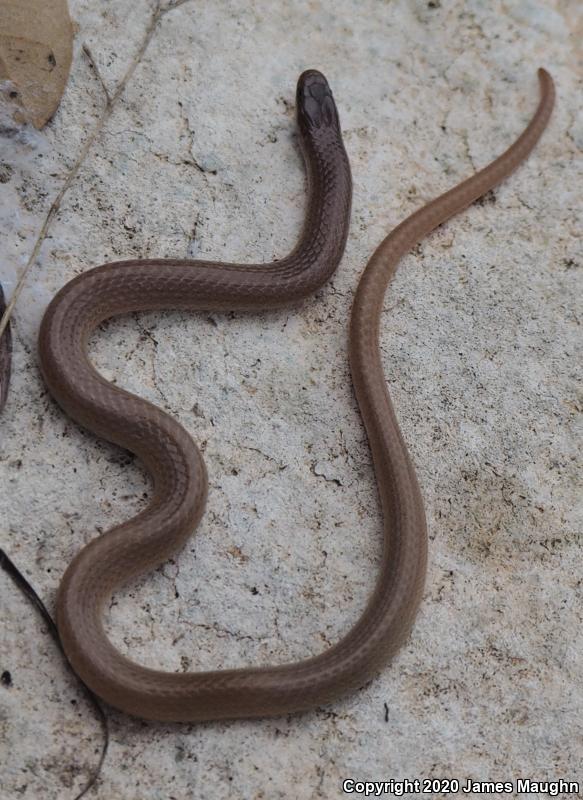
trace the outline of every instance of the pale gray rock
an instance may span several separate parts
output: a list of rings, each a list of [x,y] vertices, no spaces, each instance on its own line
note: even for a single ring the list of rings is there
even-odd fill
[[[529,161],[490,196],[436,232],[405,258],[386,298],[381,340],[387,378],[424,492],[431,542],[425,599],[409,642],[377,679],[350,697],[310,713],[265,721],[188,725],[146,723],[111,711],[112,742],[95,797],[135,800],[341,798],[343,778],[579,779],[583,742],[582,548],[580,454],[582,115],[577,56],[583,17],[577,3],[535,0],[488,4],[477,0],[187,3],[165,13],[53,221],[14,316],[14,366],[11,396],[0,422],[0,541],[51,608],[64,567],[84,543],[143,508],[150,485],[130,456],[78,429],[50,401],[38,372],[34,342],[49,297],[70,277],[110,259],[164,256],[254,261],[278,258],[292,247],[301,225],[306,190],[294,119],[295,80],[305,67],[322,68],[335,91],[354,177],[353,223],[345,257],[331,283],[300,308],[262,314],[146,314],[108,322],[93,339],[92,354],[102,374],[173,413],[204,449],[210,477],[209,508],[196,535],[178,557],[115,596],[107,622],[114,643],[140,662],[170,671],[283,662],[318,653],[341,636],[359,616],[374,585],[380,552],[380,517],[369,453],[353,397],[346,359],[348,314],[358,278],[377,243],[404,217],[497,156],[523,129],[538,102],[537,67],[546,66],[557,83],[558,102],[549,128]],[[71,78],[56,118],[41,132],[4,125],[0,142],[1,281],[10,293],[51,203],[104,108],[104,91],[81,46],[86,45],[111,97],[145,38],[154,10],[153,0],[70,0],[78,29]],[[97,759],[99,728],[45,628],[5,576],[0,575],[3,609],[0,671],[10,671],[12,685],[1,685],[3,798],[73,798]]]

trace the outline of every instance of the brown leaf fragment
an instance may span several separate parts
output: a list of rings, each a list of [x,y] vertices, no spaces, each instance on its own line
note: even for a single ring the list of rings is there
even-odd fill
[[[6,402],[11,371],[12,351],[12,345],[10,325],[8,324],[0,340],[0,414]],[[6,305],[2,287],[0,284],[0,320],[4,313]]]
[[[3,96],[18,107],[13,118],[18,122],[31,122],[38,130],[50,119],[57,109],[67,81],[72,58],[73,27],[70,19],[66,0],[0,0],[0,81],[4,81]]]

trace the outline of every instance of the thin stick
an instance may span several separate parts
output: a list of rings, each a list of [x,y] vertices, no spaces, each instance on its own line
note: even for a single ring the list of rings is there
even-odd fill
[[[74,672],[63,650],[57,627],[54,621],[42,600],[36,591],[4,551],[0,548],[0,568],[7,573],[16,585],[38,611],[48,627],[49,632],[59,648],[67,664],[81,685],[88,700],[92,706],[101,725],[103,733],[103,742],[98,763],[91,773],[87,782],[80,792],[75,796],[74,800],[81,800],[96,782],[98,778],[107,753],[109,742],[109,728],[107,716],[99,699]]]
[[[187,0],[178,0],[163,8],[158,1],[149,23],[139,48],[129,65],[122,79],[111,96],[108,91],[89,48],[84,44],[83,51],[96,74],[104,92],[106,100],[101,116],[83,146],[73,166],[69,172],[61,188],[52,203],[42,225],[27,263],[19,277],[18,281],[0,321],[0,339],[5,330],[19,296],[25,284],[30,269],[37,258],[49,228],[59,209],[64,196],[72,184],[92,147],[112,113],[117,101],[127,86],[148,47],[159,22],[164,15],[189,1]]]

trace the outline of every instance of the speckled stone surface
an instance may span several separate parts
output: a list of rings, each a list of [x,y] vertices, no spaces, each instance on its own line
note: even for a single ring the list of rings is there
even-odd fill
[[[204,449],[210,477],[209,509],[196,535],[181,555],[114,598],[107,623],[115,644],[142,663],[171,670],[283,662],[318,653],[341,636],[362,611],[375,579],[380,551],[380,517],[369,454],[351,390],[346,355],[348,316],[357,279],[376,244],[404,217],[499,154],[524,127],[538,100],[536,67],[547,66],[557,82],[558,104],[549,128],[527,164],[493,194],[426,240],[404,260],[387,298],[381,338],[387,378],[425,495],[431,542],[426,595],[410,641],[383,674],[356,694],[312,713],[264,721],[193,725],[151,724],[111,711],[111,748],[93,797],[132,800],[341,798],[343,779],[383,780],[426,777],[491,780],[583,778],[583,701],[581,451],[581,317],[583,122],[581,91],[582,8],[575,0],[458,1],[192,2],[165,13],[51,226],[14,317],[14,378],[9,402],[0,421],[0,541],[52,609],[62,570],[81,545],[143,507],[150,484],[132,457],[78,429],[52,404],[39,377],[34,347],[38,323],[49,298],[70,277],[110,259],[157,256],[269,261],[291,249],[301,224],[305,190],[293,110],[296,77],[307,66],[324,70],[335,92],[354,175],[354,215],[346,256],[332,282],[301,308],[263,314],[145,314],[104,324],[91,347],[102,374],[173,413]],[[0,277],[9,294],[30,253],[44,217],[104,107],[104,91],[81,46],[86,45],[111,96],[144,41],[155,5],[147,0],[70,0],[77,31],[71,79],[58,114],[42,133],[3,126],[0,141]],[[95,763],[100,742],[97,723],[36,614],[0,573],[2,603],[0,685],[2,798],[72,799]]]

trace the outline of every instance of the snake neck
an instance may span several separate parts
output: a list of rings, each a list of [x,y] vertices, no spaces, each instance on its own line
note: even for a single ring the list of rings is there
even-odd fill
[[[327,129],[311,140],[303,143],[308,185],[308,200],[304,224],[298,243],[290,254],[269,267],[289,283],[299,276],[305,275],[305,295],[310,294],[325,283],[335,271],[343,255],[349,231],[352,191],[352,184],[349,162],[339,131]],[[289,299],[289,287],[286,294]]]

